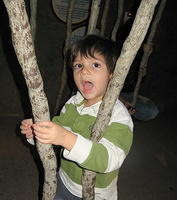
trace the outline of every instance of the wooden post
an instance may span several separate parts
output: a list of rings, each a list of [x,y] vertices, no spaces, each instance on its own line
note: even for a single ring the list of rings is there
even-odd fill
[[[87,32],[87,34],[95,34],[96,32],[96,27],[99,14],[100,7],[101,1],[102,0],[92,0],[91,11],[89,21]]]
[[[165,7],[166,3],[167,0],[161,0],[160,3],[157,13],[152,23],[147,40],[145,44],[143,45],[143,49],[144,53],[140,63],[139,71],[138,76],[138,80],[137,80],[133,95],[132,106],[135,107],[138,96],[139,91],[142,80],[142,79],[146,74],[147,70],[147,66],[148,60],[153,50],[153,41],[158,25]]]
[[[118,12],[116,21],[114,27],[112,31],[111,39],[114,41],[116,41],[116,35],[121,21],[123,13],[124,1],[125,0],[118,0]]]
[[[16,55],[21,66],[22,70],[28,89],[30,100],[32,106],[32,110],[35,122],[40,121],[46,120],[50,120],[48,104],[46,96],[44,92],[42,78],[38,68],[37,61],[34,50],[30,27],[26,11],[25,6],[24,0],[3,0],[8,13],[12,36],[12,40]],[[43,191],[43,200],[53,200],[56,192],[57,181],[56,176],[56,170],[57,164],[55,154],[51,145],[42,144],[36,141],[38,151],[44,168],[45,174],[44,186]]]
[[[103,14],[101,22],[101,34],[100,34],[103,38],[105,35],[106,31],[106,27],[107,21],[109,10],[110,0],[106,0],[108,1],[105,1],[104,6]]]

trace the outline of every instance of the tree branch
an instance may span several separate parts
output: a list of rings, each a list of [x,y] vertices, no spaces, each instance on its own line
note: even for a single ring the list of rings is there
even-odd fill
[[[38,68],[37,61],[34,49],[30,26],[25,8],[24,0],[3,0],[9,16],[9,20],[12,34],[12,42],[19,62],[21,66],[24,77],[27,85],[34,118],[35,122],[40,121],[46,120],[50,120],[48,104],[46,96],[44,92],[42,78],[40,72]],[[43,200],[53,200],[56,192],[56,182],[57,184],[56,175],[56,170],[57,164],[55,154],[51,145],[42,144],[37,141],[37,147],[43,166],[45,170],[45,176],[43,192]]]
[[[91,141],[98,141],[101,139],[102,135],[110,120],[112,110],[117,99],[123,86],[124,82],[134,58],[144,39],[146,34],[149,27],[150,22],[151,22],[155,7],[158,1],[159,0],[142,0],[136,15],[132,28],[128,37],[124,43],[123,46],[120,57],[118,58],[115,69],[112,79],[109,84],[101,106],[100,105],[98,116],[94,125],[92,132]],[[82,182],[83,182],[83,200],[94,200],[94,192],[95,172],[93,173],[85,169],[83,173],[84,174]]]
[[[144,53],[142,58],[141,61],[139,69],[138,78],[134,91],[133,96],[132,106],[135,107],[138,96],[139,91],[142,80],[142,78],[146,75],[147,67],[148,60],[153,50],[153,41],[157,28],[163,12],[166,4],[166,0],[161,0],[160,3],[157,13],[153,21],[152,20],[152,25],[151,25],[149,34],[146,42],[143,46]]]
[[[112,31],[111,39],[114,41],[116,41],[116,37],[117,31],[119,27],[122,17],[123,13],[124,1],[122,0],[118,0],[118,13],[116,21],[114,27]]]
[[[89,21],[87,32],[87,34],[92,34],[96,33],[96,27],[99,14],[100,7],[101,1],[102,0],[92,0],[91,12],[90,16]]]

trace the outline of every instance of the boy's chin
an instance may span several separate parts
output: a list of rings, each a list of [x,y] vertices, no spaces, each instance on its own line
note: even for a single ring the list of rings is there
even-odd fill
[[[95,97],[92,95],[83,95],[83,96],[87,103],[91,105],[95,104],[103,99],[101,97],[99,98],[100,97]]]
[[[86,92],[81,92],[82,96],[87,100],[92,100],[90,99],[94,98],[92,93]]]

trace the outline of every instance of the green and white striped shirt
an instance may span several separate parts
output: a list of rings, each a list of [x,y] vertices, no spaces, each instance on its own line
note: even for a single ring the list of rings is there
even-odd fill
[[[98,200],[117,200],[117,181],[119,169],[123,162],[130,149],[132,143],[133,135],[133,125],[132,120],[127,110],[123,104],[118,100],[117,100],[113,109],[111,118],[109,124],[105,130],[102,139],[98,143],[90,141],[91,130],[94,123],[95,122],[101,101],[89,107],[84,107],[84,99],[78,91],[77,94],[73,96],[67,101],[60,114],[60,115],[53,118],[53,122],[57,123],[78,136],[75,144],[71,151],[64,149],[63,153],[63,157],[65,157],[61,159],[61,166],[59,172],[59,174],[64,184],[69,191],[73,194],[81,198],[82,196],[82,188],[81,183],[82,173],[82,169],[88,169],[96,172],[95,199]]]

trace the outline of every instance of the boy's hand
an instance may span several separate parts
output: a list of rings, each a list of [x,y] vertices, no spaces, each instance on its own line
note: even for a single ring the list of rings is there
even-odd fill
[[[33,138],[32,123],[33,125],[32,119],[26,119],[21,122],[20,130],[21,128],[21,133],[25,135],[27,139],[29,139]]]
[[[50,121],[44,121],[42,122],[38,122],[34,124],[33,125],[35,136],[38,141],[45,144],[49,144],[60,145],[64,147],[69,150],[71,150],[74,145],[76,141],[77,136],[72,133],[68,131],[64,128]]]

